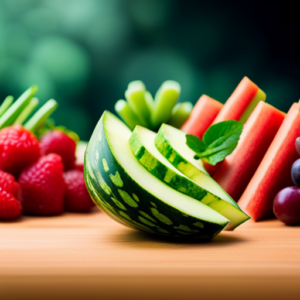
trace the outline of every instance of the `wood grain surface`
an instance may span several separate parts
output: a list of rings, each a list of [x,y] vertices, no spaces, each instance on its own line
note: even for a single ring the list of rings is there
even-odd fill
[[[174,299],[270,299],[300,299],[300,227],[288,227],[275,220],[254,223],[249,221],[232,232],[223,232],[209,243],[165,241],[127,228],[111,220],[102,213],[95,211],[90,214],[67,214],[57,217],[41,218],[25,217],[18,222],[10,223],[0,223],[0,299]]]

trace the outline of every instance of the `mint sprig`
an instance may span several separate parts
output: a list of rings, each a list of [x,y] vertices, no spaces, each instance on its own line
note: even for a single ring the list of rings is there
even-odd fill
[[[194,157],[196,159],[203,159],[212,165],[216,165],[219,162],[225,159],[225,157],[232,153],[236,147],[243,129],[243,124],[240,122],[232,120],[224,121],[210,126],[203,136],[203,141],[196,136],[187,134],[186,137],[186,143],[190,149],[191,149],[196,153]]]

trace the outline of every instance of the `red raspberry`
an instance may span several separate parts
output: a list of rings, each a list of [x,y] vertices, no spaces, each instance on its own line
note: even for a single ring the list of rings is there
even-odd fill
[[[51,215],[57,215],[63,212],[63,208],[65,189],[65,185],[63,175],[63,165],[61,157],[56,154],[49,154],[49,155],[41,157],[38,161],[22,171],[18,180],[22,190],[22,194],[24,213],[26,214],[42,216]]]
[[[3,128],[5,129],[0,130],[0,169],[4,171],[12,174],[18,176],[23,169],[34,162],[39,158],[40,154],[40,150],[39,143],[35,136],[29,131],[24,128],[20,125],[14,125],[14,126]]]
[[[19,185],[15,180],[14,176],[8,173],[4,172],[0,170],[0,188],[5,191],[12,194],[14,196],[19,200],[21,200],[20,190],[20,186]]]
[[[11,193],[7,192],[0,188],[0,220],[4,220],[6,221],[16,219],[20,217],[21,215],[22,207],[20,203]]]
[[[61,156],[65,169],[68,170],[74,168],[76,159],[75,155],[76,147],[76,142],[71,138],[64,133],[58,130],[54,130],[45,134],[42,138],[40,142],[41,151],[42,155],[53,153],[55,153]]]
[[[94,204],[90,197],[85,185],[84,176],[83,172],[77,169],[73,169],[68,171],[64,173],[64,178],[66,186],[65,203],[65,210],[73,212],[88,212],[94,205]]]

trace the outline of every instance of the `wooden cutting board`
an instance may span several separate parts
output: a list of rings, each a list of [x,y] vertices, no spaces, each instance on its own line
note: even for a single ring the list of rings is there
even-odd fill
[[[300,299],[300,227],[288,227],[275,220],[254,223],[249,221],[232,232],[223,232],[212,241],[207,243],[187,243],[161,240],[125,227],[111,220],[102,213],[96,211],[90,214],[67,214],[58,217],[40,218],[26,218],[14,223],[0,223],[0,300],[13,299],[244,299]]]

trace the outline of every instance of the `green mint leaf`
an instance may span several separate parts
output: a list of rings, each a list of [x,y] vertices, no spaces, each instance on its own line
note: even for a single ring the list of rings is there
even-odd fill
[[[209,127],[207,131],[204,133],[203,137],[203,141],[206,146],[210,145],[213,143],[217,142],[220,138],[222,139],[226,139],[233,135],[238,135],[239,137],[241,133],[243,128],[243,124],[240,122],[233,120],[227,120],[229,121],[224,121],[213,125]],[[219,143],[221,144],[224,142],[220,140]]]
[[[205,133],[203,137],[203,144],[205,147],[202,151],[200,146],[196,147],[195,148],[194,143],[191,148],[192,143],[186,144],[196,153],[194,158],[197,159],[202,158],[210,164],[215,165],[219,162],[223,160],[227,156],[233,152],[237,145],[244,125],[240,122],[232,120],[229,120],[212,125]],[[193,139],[194,142],[196,139]]]
[[[194,135],[187,134],[186,137],[186,143],[190,149],[197,153],[200,152],[204,151],[206,148],[204,144],[199,137],[198,137]]]

